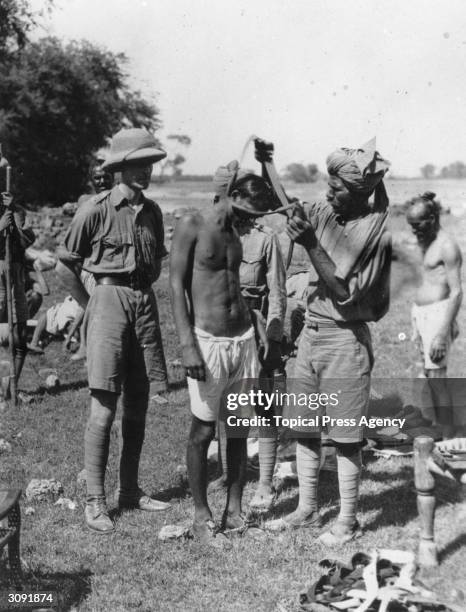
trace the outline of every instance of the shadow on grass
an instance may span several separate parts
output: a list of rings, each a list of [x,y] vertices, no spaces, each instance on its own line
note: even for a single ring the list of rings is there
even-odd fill
[[[58,597],[58,606],[50,609],[62,612],[66,612],[77,608],[91,594],[91,580],[92,572],[89,570],[81,570],[74,572],[61,572],[51,573],[35,572],[31,575],[26,574],[24,578],[22,592],[36,592],[53,591]]]
[[[366,480],[384,483],[397,480],[402,482],[381,492],[365,493],[360,496],[359,507],[362,513],[372,512],[379,509],[379,513],[363,527],[368,531],[374,531],[384,527],[404,526],[411,521],[418,518],[416,493],[413,481],[414,475],[414,468],[410,465],[403,465],[395,472],[377,472],[365,476]],[[319,478],[319,506],[324,524],[337,517],[339,509],[339,502],[338,479],[336,474],[322,471]],[[296,481],[285,481],[280,490],[280,498],[266,518],[277,518],[295,510],[298,504],[299,494]],[[447,504],[458,502],[461,498],[461,491],[453,484],[443,479],[437,479],[436,484],[436,493],[437,507]],[[466,543],[466,535],[456,540],[446,548],[447,554],[451,554]],[[294,494],[288,497],[283,495],[292,490]],[[456,547],[450,552],[452,546]]]
[[[439,563],[443,563],[447,558],[451,556],[459,550],[464,547],[466,547],[466,534],[463,533],[459,535],[445,546],[439,550]]]
[[[338,493],[338,483],[336,474],[322,471],[319,477],[318,498],[318,503],[323,524],[327,523],[337,516],[338,512],[338,508],[333,506],[338,503],[339,496]],[[299,499],[299,492],[296,481],[285,481],[280,489],[280,497],[278,501],[273,507],[271,512],[264,516],[265,519],[276,518],[286,515],[294,511],[297,507]],[[294,494],[289,497],[284,497],[283,494],[293,489]]]
[[[179,484],[160,490],[156,490],[149,493],[150,497],[159,501],[168,502],[175,499],[184,500],[191,496],[188,482],[186,478],[180,478]],[[120,509],[117,507],[109,511],[109,516],[114,520],[118,519],[122,514],[132,510]]]
[[[191,496],[189,488],[189,484],[187,478],[180,478],[179,483],[175,485],[162,490],[157,490],[151,493],[151,497],[158,500],[167,502],[173,499],[185,499]]]
[[[369,403],[368,416],[373,417],[392,417],[403,409],[403,400],[398,393],[391,393],[387,395],[382,395],[385,389],[377,388],[375,392],[384,396],[379,399],[371,398]],[[378,381],[380,387],[381,380]],[[377,387],[377,381],[374,385]],[[390,384],[394,384],[391,381]]]
[[[43,387],[39,387],[38,392],[42,395],[48,395],[55,396],[59,395],[63,392],[70,391],[70,390],[74,391],[82,389],[88,387],[88,382],[87,378],[77,381],[72,381],[67,383],[61,384],[57,387],[52,389],[45,388]]]
[[[391,526],[404,526],[411,521],[418,518],[417,501],[417,496],[413,480],[414,476],[414,465],[404,465],[396,472],[380,472],[370,475],[370,479],[377,482],[390,482],[390,480],[404,480],[399,485],[375,494],[365,494],[360,496],[360,505],[361,511],[366,512],[380,510],[379,514],[369,523],[364,526],[365,530],[374,530]],[[458,502],[461,498],[461,494],[457,486],[444,479],[436,479],[435,492],[437,509],[446,504]]]
[[[82,379],[84,380],[72,381],[60,385],[54,388],[47,388],[43,386],[38,386],[33,390],[29,391],[28,389],[27,393],[32,399],[32,404],[39,400],[46,399],[50,396],[58,396],[62,393],[68,391],[77,391],[87,387],[88,383],[87,379]]]

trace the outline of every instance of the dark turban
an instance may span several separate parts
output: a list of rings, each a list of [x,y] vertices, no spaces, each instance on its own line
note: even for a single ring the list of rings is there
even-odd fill
[[[339,148],[327,157],[327,167],[329,174],[336,175],[343,180],[350,190],[357,192],[370,194],[374,189],[378,183],[382,180],[390,165],[388,161],[382,158],[380,154],[375,150],[376,144],[375,138],[358,149]]]
[[[328,174],[337,176],[342,180],[349,190],[357,193],[370,195],[381,182],[390,165],[376,150],[376,140],[374,138],[358,149],[339,148],[329,155],[327,159]]]

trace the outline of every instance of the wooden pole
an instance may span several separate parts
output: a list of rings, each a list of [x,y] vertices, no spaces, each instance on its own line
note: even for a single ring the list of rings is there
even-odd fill
[[[429,460],[434,447],[434,440],[426,435],[415,438],[413,446],[414,454],[414,463],[415,483],[417,494],[417,504],[420,522],[420,537],[418,559],[420,565],[426,567],[434,567],[438,565],[438,558],[437,551],[434,539],[434,524],[435,506],[436,502],[434,493],[435,483],[434,478],[429,469]]]
[[[9,333],[9,344],[11,357],[10,376],[10,388],[11,398],[14,406],[17,407],[17,383],[16,376],[15,349],[13,329],[13,290],[11,268],[12,268],[11,253],[11,231],[8,229],[5,236],[5,270],[6,284],[7,306]],[[8,164],[6,168],[6,191],[10,194],[11,186],[11,168]]]

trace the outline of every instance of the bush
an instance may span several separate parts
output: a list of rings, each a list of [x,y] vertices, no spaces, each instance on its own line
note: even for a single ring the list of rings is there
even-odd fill
[[[55,38],[48,37],[33,43],[27,43],[0,65],[0,141],[3,145],[3,150],[13,168],[14,188],[23,201],[38,204],[46,202],[56,205],[77,197],[85,190],[89,167],[95,151],[106,144],[107,138],[123,126],[145,127],[153,131],[159,126],[158,111],[155,105],[143,99],[140,93],[129,90],[124,71],[126,57],[122,54],[115,54],[84,41],[65,44]]]

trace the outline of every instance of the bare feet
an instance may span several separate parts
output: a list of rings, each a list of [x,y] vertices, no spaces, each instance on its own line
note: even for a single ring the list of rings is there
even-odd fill
[[[203,545],[220,550],[228,550],[232,548],[232,546],[227,537],[221,532],[219,526],[211,519],[194,522],[191,529],[192,534],[195,541]]]

